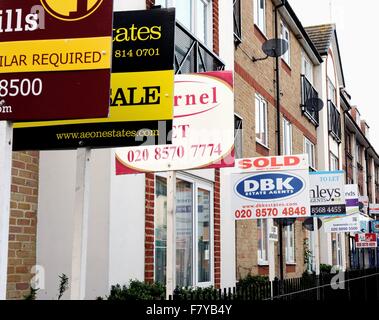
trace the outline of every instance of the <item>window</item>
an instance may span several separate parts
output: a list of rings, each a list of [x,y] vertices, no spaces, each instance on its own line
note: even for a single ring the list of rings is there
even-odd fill
[[[337,108],[331,100],[328,100],[328,129],[330,134],[337,143],[341,143],[341,118],[340,113]]]
[[[363,163],[363,159],[362,155],[363,155],[361,144],[360,146],[357,142],[356,147],[356,160],[358,164],[362,165]]]
[[[281,28],[280,37],[288,42],[288,50],[282,55],[282,59],[289,65],[290,65],[290,34],[289,30],[285,24],[283,23],[285,22],[281,22]]]
[[[285,227],[286,241],[286,263],[289,264],[294,264],[296,260],[295,259],[295,225],[293,224],[290,225]]]
[[[265,0],[254,0],[254,19],[255,23],[261,31],[265,34],[266,32],[266,23],[265,10],[266,12]]]
[[[233,8],[234,28],[234,37],[235,41],[237,44],[241,42],[242,40],[242,36],[241,17],[241,0],[233,0]]]
[[[176,183],[176,276],[176,285],[180,287],[185,286],[199,286],[203,285],[207,286],[212,284],[212,258],[213,243],[212,239],[213,231],[213,224],[212,220],[213,212],[213,194],[212,185],[199,180],[185,177],[179,177]],[[155,280],[162,283],[166,282],[166,252],[167,222],[166,218],[167,212],[167,184],[166,177],[156,176],[156,195],[154,221],[155,221]]]
[[[308,154],[309,164],[309,165],[312,169],[316,169],[315,158],[315,147],[313,143],[311,141],[304,137],[304,153],[307,154]]]
[[[328,98],[335,106],[336,104],[336,89],[333,83],[329,77],[328,80]]]
[[[339,161],[338,157],[334,155],[334,154],[330,152],[330,171],[334,171],[339,170]]]
[[[243,140],[242,135],[243,129],[242,124],[242,120],[239,116],[235,115],[234,116],[234,135],[235,139],[234,143],[235,147],[235,158],[237,159],[241,159],[243,156]]]
[[[256,141],[266,146],[268,145],[267,123],[267,103],[261,96],[256,94],[255,99],[255,112],[256,120],[255,118]]]
[[[302,56],[302,73],[307,79],[312,85],[313,83],[313,65],[310,61],[309,59],[303,51]]]
[[[267,220],[265,219],[258,219],[257,221],[258,235],[258,264],[260,265],[264,265],[268,264],[268,245],[267,224]]]
[[[199,40],[208,45],[212,44],[212,8],[210,0],[185,0],[187,1],[179,0],[156,0],[154,4],[164,7],[170,7],[175,6],[176,10],[176,19],[195,35]]]
[[[350,133],[346,132],[345,133],[345,151],[351,155],[352,154],[351,150],[352,142],[352,137]]]
[[[283,120],[283,154],[286,155],[291,155],[292,153],[292,125],[288,120],[284,119]]]

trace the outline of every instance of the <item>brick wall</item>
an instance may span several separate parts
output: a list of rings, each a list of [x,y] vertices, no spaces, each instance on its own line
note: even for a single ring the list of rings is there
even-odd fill
[[[38,152],[13,152],[12,174],[11,197],[10,230],[9,228],[8,276],[7,299],[22,299],[24,295],[29,293],[31,274],[31,269],[36,263],[36,234],[37,214],[38,192],[38,166],[39,156]]]
[[[215,172],[215,176],[214,199],[214,283],[215,287],[220,288],[221,282],[221,241],[220,218],[220,170],[216,168]]]
[[[146,0],[146,8],[149,9],[155,4],[155,0]]]
[[[145,271],[145,282],[154,282],[154,211],[155,189],[155,175],[150,173],[145,175]]]
[[[241,1],[242,23],[242,40],[235,52],[235,110],[243,119],[243,157],[250,157],[274,155],[277,153],[276,103],[275,66],[275,59],[271,58],[253,63],[251,57],[259,58],[264,56],[261,47],[266,40],[274,37],[274,19],[273,5],[271,1],[266,0],[266,34],[262,33],[254,23],[253,9],[254,1]],[[292,137],[292,154],[300,154],[304,152],[304,136],[316,145],[317,137],[316,127],[302,114],[300,106],[301,102],[301,64],[302,48],[292,31],[290,37],[291,45],[291,59],[290,66],[280,60],[281,121],[281,127],[283,116],[292,123],[293,136]],[[237,278],[245,275],[249,272],[253,274],[264,274],[268,271],[257,266],[257,228],[256,221],[237,222],[236,248],[237,252]],[[260,94],[268,102],[268,146],[265,147],[255,142],[255,93]],[[303,242],[306,235],[300,221],[296,223],[296,265],[286,268],[290,276],[300,276],[304,270],[303,255]]]
[[[213,14],[213,49],[214,53],[219,54],[219,0],[213,0],[213,8],[212,6]]]

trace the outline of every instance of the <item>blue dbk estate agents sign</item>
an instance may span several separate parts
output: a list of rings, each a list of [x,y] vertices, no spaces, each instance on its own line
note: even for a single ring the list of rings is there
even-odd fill
[[[312,216],[339,216],[346,215],[346,209],[344,185],[344,171],[327,171],[323,172],[314,172],[310,173],[310,194],[311,212]]]
[[[242,159],[236,163],[236,173],[231,173],[231,181],[233,186],[232,195],[232,207],[234,216],[236,220],[253,219],[276,218],[296,218],[310,216],[309,201],[309,176],[307,159],[301,155],[246,159]]]

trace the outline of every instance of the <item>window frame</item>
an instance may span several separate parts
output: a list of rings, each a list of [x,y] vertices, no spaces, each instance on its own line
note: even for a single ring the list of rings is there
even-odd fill
[[[283,155],[291,155],[293,151],[293,131],[292,124],[290,121],[283,117],[282,123],[283,127]],[[289,147],[289,153],[287,153],[287,148]],[[289,139],[288,141],[286,140]],[[288,132],[288,136],[287,134]]]
[[[255,96],[255,135],[256,141],[267,148],[268,148],[268,104],[267,102],[260,94],[256,93]],[[259,124],[259,129],[261,129],[261,111],[263,107],[264,117],[264,121],[263,125],[264,129],[264,140],[261,140],[263,139],[257,137],[257,120]],[[262,135],[261,130],[258,135]]]
[[[315,146],[308,138],[304,136],[304,153],[309,155],[307,151],[307,145],[311,146],[312,151],[311,162],[309,159],[309,166],[312,170],[316,170],[316,163],[315,150]]]
[[[253,6],[254,14],[254,24],[265,36],[266,34],[266,0],[254,0]],[[261,21],[260,17],[264,18],[263,19],[263,21]],[[263,8],[261,8],[261,4],[263,3]],[[263,15],[262,12],[259,11],[263,11]]]
[[[264,249],[262,244],[262,246],[260,246],[259,239],[258,237],[257,255],[258,265],[261,266],[266,266],[269,264],[268,257],[269,244],[268,227],[267,219],[257,219],[257,232],[258,236],[260,235],[261,239],[265,239],[265,247]],[[264,252],[265,259],[262,258],[263,252]],[[263,244],[262,242],[260,243]]]
[[[285,227],[286,239],[285,253],[286,259],[286,264],[293,265],[297,264],[296,263],[296,247],[295,228],[295,223],[294,223]],[[291,250],[293,259],[289,259],[289,250]],[[292,241],[291,242],[291,237],[289,237],[289,232],[293,233]],[[291,245],[292,243],[292,247]]]
[[[214,182],[182,172],[178,172],[176,176],[176,180],[181,180],[192,184],[192,197],[193,201],[192,224],[193,227],[192,232],[192,287],[208,287],[214,284],[214,212]],[[198,282],[198,246],[197,241],[198,233],[198,189],[203,189],[210,192],[210,242],[209,246],[210,250],[209,256],[210,260],[210,281],[204,282]],[[167,180],[167,173],[162,172],[155,175],[157,177],[163,178]],[[155,248],[154,251],[154,280],[156,280],[156,273]],[[154,235],[155,233],[156,202],[155,200],[154,215]],[[156,190],[154,195],[156,198]]]
[[[291,35],[290,30],[287,25],[282,19],[280,22],[280,38],[286,40],[288,43],[288,49],[281,57],[282,60],[289,66],[291,66]],[[286,37],[288,34],[288,40]]]
[[[235,153],[235,157],[236,159],[241,158],[243,158],[243,119],[239,114],[235,113],[234,114],[234,139]],[[237,136],[239,141],[239,139],[241,139],[240,148],[240,156],[241,156],[240,158],[238,154],[237,156],[237,146],[236,148]],[[237,117],[241,124],[241,126],[240,128],[236,128],[236,119]]]
[[[338,156],[337,156],[332,152],[330,150],[329,155],[329,167],[330,171],[338,171],[339,169],[339,160]],[[332,165],[334,160],[337,165],[335,169]]]
[[[310,59],[309,59],[307,55],[303,50],[302,52],[302,59],[301,72],[304,76],[311,84],[313,87],[313,77],[314,73],[313,70],[314,66]],[[307,75],[306,69],[306,65],[308,65],[310,66],[309,71],[310,69],[310,75]]]
[[[190,1],[190,5],[191,9],[189,15],[190,13],[190,26],[188,26],[181,21],[177,19],[178,15],[176,16],[176,20],[182,25],[190,31],[195,37],[209,48],[211,48],[213,44],[213,1],[209,0],[185,0]],[[204,27],[206,31],[204,35],[205,39],[204,40],[199,37],[198,28],[198,21],[197,14],[192,14],[197,12],[198,6],[198,2],[204,2],[207,6],[206,15],[204,23]],[[162,0],[166,3],[162,7],[166,8],[173,7],[177,8],[176,3],[178,1],[184,1],[182,0]]]

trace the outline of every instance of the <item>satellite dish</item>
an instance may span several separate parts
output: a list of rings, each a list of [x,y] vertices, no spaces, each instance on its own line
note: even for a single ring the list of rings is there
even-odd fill
[[[309,98],[305,103],[305,108],[308,112],[312,113],[321,111],[323,109],[324,105],[323,101],[321,99],[317,98]]]
[[[314,229],[313,218],[311,217],[312,218],[307,218],[303,223],[304,228],[308,230],[309,231],[314,231]],[[322,222],[321,219],[318,218],[317,220],[318,222],[318,228],[319,230],[322,226]]]
[[[274,219],[274,222],[278,225],[284,226],[283,227],[292,225],[294,222],[295,224],[296,218],[277,218],[279,219]]]
[[[268,56],[273,57],[279,57],[281,56],[288,51],[289,46],[287,41],[283,39],[271,39],[262,44],[262,48],[263,52]]]

